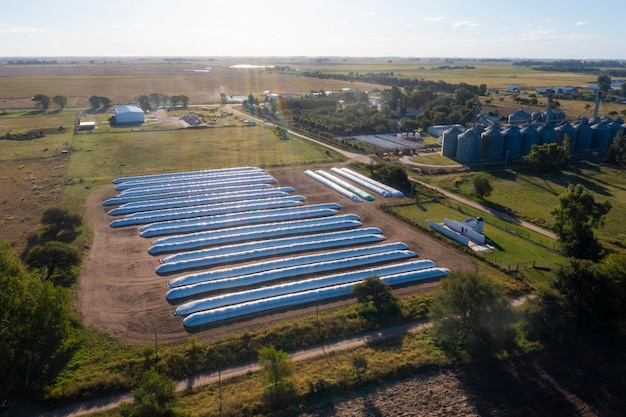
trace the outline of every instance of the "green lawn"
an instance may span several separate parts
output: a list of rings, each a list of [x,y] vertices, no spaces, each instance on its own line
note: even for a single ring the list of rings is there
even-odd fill
[[[563,192],[569,184],[581,184],[591,191],[597,201],[609,201],[613,208],[607,216],[604,227],[597,229],[598,236],[605,242],[622,247],[626,246],[626,222],[621,221],[626,215],[626,178],[622,171],[596,162],[581,161],[574,164],[571,169],[557,173],[541,174],[530,172],[507,170],[496,170],[487,172],[493,191],[486,201],[502,209],[506,208],[519,217],[548,228],[553,220],[549,212],[556,207],[559,194]],[[436,176],[423,176],[418,179],[473,199],[471,192],[471,178],[476,173],[464,173]]]
[[[415,224],[428,228],[428,219],[440,224],[444,218],[461,221],[469,217],[482,216],[485,220],[484,232],[488,243],[495,248],[491,251],[477,253],[486,260],[506,270],[520,270],[531,283],[536,286],[545,286],[551,275],[546,273],[545,277],[538,276],[532,268],[533,264],[539,267],[553,269],[564,259],[551,248],[558,249],[558,243],[519,226],[505,222],[491,215],[471,209],[466,206],[453,201],[449,202],[447,200],[440,203],[434,202],[416,205],[399,206],[391,208],[393,212]]]

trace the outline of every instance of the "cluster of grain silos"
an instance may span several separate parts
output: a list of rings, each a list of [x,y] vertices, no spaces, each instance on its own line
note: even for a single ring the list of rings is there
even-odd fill
[[[455,126],[445,131],[442,136],[442,147],[441,154],[462,163],[467,164],[505,160],[517,160],[529,154],[533,145],[538,145],[555,143],[563,146],[566,136],[570,138],[570,152],[581,154],[589,152],[604,152],[609,148],[618,132],[626,132],[626,125],[622,118],[611,119],[610,117],[586,119],[582,118],[569,122],[563,112],[535,112],[531,114],[521,109],[509,116],[507,126],[496,125],[488,127],[478,125],[465,130]]]
[[[355,284],[371,276],[377,276],[391,286],[444,277],[450,270],[436,267],[431,260],[415,260],[416,255],[402,242],[386,243],[382,230],[375,227],[363,227],[357,214],[339,214],[340,205],[336,203],[304,204],[306,197],[290,194],[295,190],[290,187],[272,187],[276,180],[264,170],[253,167],[238,168],[123,178],[114,180],[118,195],[102,203],[106,206],[119,206],[108,211],[110,216],[124,216],[111,221],[111,228],[137,226],[141,238],[156,237],[148,251],[152,255],[164,255],[155,270],[157,277],[177,275],[168,281],[167,301],[175,305],[174,314],[182,316],[185,329],[191,331],[223,321],[266,312],[278,308],[288,308],[350,295]],[[372,196],[357,185],[386,197],[403,197],[401,192],[353,171],[343,168],[334,168],[335,176],[323,171],[307,171],[308,176],[352,199],[373,200]]]

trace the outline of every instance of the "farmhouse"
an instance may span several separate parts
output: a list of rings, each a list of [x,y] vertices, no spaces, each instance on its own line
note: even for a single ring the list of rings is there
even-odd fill
[[[136,123],[144,123],[144,112],[139,106],[133,105],[115,105],[114,109],[115,115],[115,124]]]

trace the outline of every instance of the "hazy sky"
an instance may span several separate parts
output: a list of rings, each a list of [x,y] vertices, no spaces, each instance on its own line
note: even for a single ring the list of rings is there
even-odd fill
[[[452,0],[234,0],[110,0],[89,2],[84,0],[0,0],[0,57],[31,56],[356,56],[455,57],[613,59],[626,59],[623,30],[626,7],[623,0],[567,1],[542,0],[516,1]]]

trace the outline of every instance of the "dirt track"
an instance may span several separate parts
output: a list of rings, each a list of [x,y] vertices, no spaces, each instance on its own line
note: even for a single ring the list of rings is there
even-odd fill
[[[108,225],[113,218],[107,215],[108,208],[102,206],[102,201],[117,194],[112,185],[94,190],[87,202],[87,216],[94,230],[94,239],[91,247],[84,259],[81,275],[76,307],[87,326],[93,325],[103,332],[127,342],[148,343],[154,341],[155,325],[160,343],[178,343],[187,341],[190,335],[183,328],[181,318],[172,315],[172,306],[165,300],[166,282],[173,277],[160,277],[154,272],[159,260],[147,253],[151,241],[140,237],[135,227],[111,229]],[[365,227],[379,227],[390,242],[403,241],[422,259],[432,259],[437,265],[455,270],[470,270],[474,268],[474,260],[450,248],[426,234],[385,213],[378,207],[381,201],[355,203],[302,174],[305,169],[328,169],[332,166],[319,165],[307,167],[281,167],[267,171],[278,180],[278,186],[293,186],[296,194],[307,196],[307,205],[328,202],[339,202],[343,207],[340,213],[357,213]],[[198,339],[222,337],[234,331],[243,331],[282,321],[289,317],[307,315],[315,311],[312,307],[269,315],[207,330],[197,334]],[[401,289],[402,294],[432,287],[431,283]],[[334,309],[350,300],[326,304],[320,307],[320,311]]]

